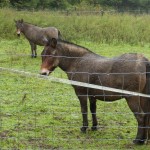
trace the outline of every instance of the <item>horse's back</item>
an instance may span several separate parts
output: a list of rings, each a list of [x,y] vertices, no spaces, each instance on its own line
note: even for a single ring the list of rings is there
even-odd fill
[[[88,54],[79,60],[77,64],[76,70],[81,72],[98,73],[122,73],[137,72],[144,72],[146,67],[145,68],[145,63],[149,60],[146,58],[141,54],[132,53],[128,53],[117,57],[112,58],[108,58],[93,54]],[[85,67],[82,67],[83,66]]]
[[[146,84],[146,64],[148,60],[143,55],[139,54],[136,54],[131,53],[127,54],[124,54],[116,58],[114,58],[110,60],[107,61],[112,64],[110,68],[109,68],[109,64],[108,66],[109,70],[108,70],[106,74],[100,74],[97,76],[95,76],[95,82],[94,80],[92,81],[94,85],[95,84],[98,83],[104,86],[110,87],[132,91],[139,92],[143,92],[144,89]],[[115,94],[111,92],[110,92],[106,92],[107,95]],[[113,98],[108,97],[110,98],[107,99],[111,100],[116,99],[115,97]],[[94,91],[94,93],[99,93],[96,91]],[[107,64],[106,66],[103,67],[107,67]]]
[[[146,63],[148,60],[143,55],[130,53],[128,54],[124,54],[118,57],[112,58],[110,59],[103,57],[94,56],[86,62],[87,61],[81,61],[81,65],[78,61],[79,65],[78,66],[77,72],[85,72],[83,73],[78,73],[74,75],[74,80],[85,82],[92,84],[101,85],[114,88],[127,90],[131,91],[142,92],[144,89],[146,82],[146,73],[145,75],[146,69]],[[94,89],[90,89],[89,91],[91,95],[103,95],[103,91],[98,90]],[[120,99],[120,96],[112,97],[107,96],[108,100],[113,100]],[[113,95],[117,93],[115,93],[106,91],[105,94],[108,95]],[[102,96],[96,98],[101,99],[105,98]]]
[[[112,59],[109,61],[112,61],[112,65],[113,63],[111,70],[112,74],[113,72],[124,73],[137,72],[141,72],[141,73],[146,71],[146,67],[145,63],[148,62],[148,59],[143,56],[142,54],[132,53],[126,53],[128,54],[124,54],[118,57]]]
[[[59,30],[57,28],[53,27],[47,27],[42,29],[44,30],[46,35],[51,38],[54,38],[58,39],[59,35]]]

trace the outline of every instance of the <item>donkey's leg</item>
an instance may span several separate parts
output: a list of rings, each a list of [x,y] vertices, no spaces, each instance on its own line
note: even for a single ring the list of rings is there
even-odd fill
[[[147,132],[147,141],[150,142],[150,111],[149,114],[147,118],[147,124],[146,125],[148,129]]]
[[[31,57],[33,58],[34,57],[34,53],[33,48],[34,50],[33,46],[34,48],[34,43],[33,43],[29,41],[31,48]]]
[[[147,141],[150,140],[150,99],[148,98],[143,98],[145,97],[141,98],[142,102],[142,108],[145,114],[146,114],[145,117],[145,138]]]
[[[92,114],[93,127],[92,125],[91,129],[94,130],[92,131],[97,130],[97,123],[96,110],[96,99],[93,97],[89,97],[90,105],[90,110]]]
[[[81,127],[81,131],[85,133],[87,128],[88,128],[88,123],[87,110],[87,96],[78,95],[77,93],[78,98],[80,102],[82,115],[83,119],[83,126]]]
[[[143,113],[144,117],[144,122],[143,120],[144,124],[143,128],[144,130],[144,136],[143,134],[144,143],[146,141],[147,142],[150,138],[150,99],[148,98],[141,97],[140,99],[140,103],[141,109]]]
[[[139,97],[129,97],[131,98],[126,98],[127,100],[128,105],[132,112],[133,112],[136,119],[138,123],[138,126],[137,135],[134,141],[132,141],[136,144],[144,144],[145,140],[146,140],[145,125],[145,115],[142,110],[141,107],[140,101],[141,101]]]
[[[37,56],[36,48],[36,44],[32,43],[34,42],[29,42],[31,47],[31,54],[32,52],[31,56],[32,58]]]
[[[37,51],[37,46],[38,45],[34,44],[34,55],[35,59],[37,56],[37,52],[36,49]]]
[[[146,116],[145,116],[141,114],[139,114],[135,115],[135,116],[138,122],[138,129],[137,134],[135,140],[133,140],[133,143],[141,145],[144,144],[147,139],[146,132],[147,128],[146,130],[145,121]]]
[[[147,142],[150,141],[150,112],[148,112],[146,116],[146,132],[147,138],[146,136]]]

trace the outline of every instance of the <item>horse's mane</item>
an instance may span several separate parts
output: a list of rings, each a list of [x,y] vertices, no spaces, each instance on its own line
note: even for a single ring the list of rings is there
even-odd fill
[[[66,41],[67,40],[58,39],[58,42],[65,43],[65,44],[69,44],[76,47],[81,48],[87,51],[88,52],[93,53],[96,54],[87,48],[83,46],[81,46],[72,42]]]
[[[23,22],[23,23],[31,25],[38,27],[40,27],[38,25],[27,22]]]

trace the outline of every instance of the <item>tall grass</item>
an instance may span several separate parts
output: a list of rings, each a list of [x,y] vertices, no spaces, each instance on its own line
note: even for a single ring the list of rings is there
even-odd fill
[[[96,15],[74,15],[66,16],[66,15],[59,12],[45,11],[32,12],[24,11],[17,11],[9,9],[0,9],[0,21],[1,19],[0,28],[0,38],[11,39],[17,38],[15,34],[15,24],[13,20],[22,18],[26,21],[43,27],[48,26],[54,26],[58,28],[62,33],[63,37],[68,40],[79,41],[80,39],[88,41],[91,41],[107,43],[118,43],[139,44],[144,44],[149,43],[150,39],[150,25],[149,27],[150,21],[150,15],[143,15],[137,16],[126,14],[113,14],[115,15],[105,14],[104,16]]]

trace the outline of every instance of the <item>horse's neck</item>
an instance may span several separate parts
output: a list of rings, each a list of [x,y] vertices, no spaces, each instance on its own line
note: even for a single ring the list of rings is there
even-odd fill
[[[28,23],[24,23],[23,26],[23,31],[21,31],[25,34],[29,31],[31,30],[32,27],[32,30],[38,28],[40,28],[36,26]]]
[[[60,56],[62,56],[60,60],[60,64],[59,66],[62,70],[67,71],[71,70],[69,69],[72,68],[73,65],[78,62],[80,57],[84,57],[86,54],[90,53],[89,51],[82,47],[71,44],[65,43],[62,43],[58,44],[58,51],[60,52],[59,55]]]
[[[90,52],[86,49],[86,48],[78,46],[79,45],[75,45],[71,43],[60,43],[59,49],[61,49],[62,55],[65,55],[67,57],[82,57],[86,54]]]

